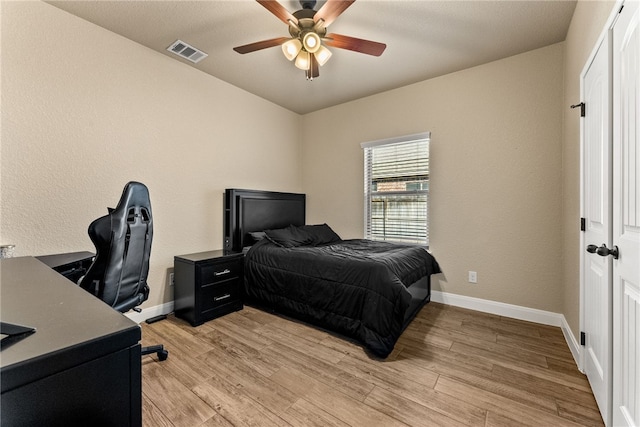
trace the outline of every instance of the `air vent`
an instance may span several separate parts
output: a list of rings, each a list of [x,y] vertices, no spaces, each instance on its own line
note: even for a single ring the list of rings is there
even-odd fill
[[[172,45],[167,48],[167,50],[177,55],[194,63],[197,63],[208,56],[206,53],[180,40],[176,40]]]

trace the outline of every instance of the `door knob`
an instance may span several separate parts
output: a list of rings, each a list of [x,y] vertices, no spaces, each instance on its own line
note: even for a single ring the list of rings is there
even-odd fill
[[[619,257],[619,251],[617,246],[612,247],[614,248],[609,249],[603,242],[602,246],[597,249],[596,253],[601,256],[605,256],[612,255],[614,259],[618,259]]]
[[[617,246],[612,247],[614,248],[608,248],[604,243],[599,247],[591,244],[587,246],[586,250],[590,253],[596,253],[600,256],[606,257],[604,256],[612,255],[615,259],[619,259],[619,250]]]

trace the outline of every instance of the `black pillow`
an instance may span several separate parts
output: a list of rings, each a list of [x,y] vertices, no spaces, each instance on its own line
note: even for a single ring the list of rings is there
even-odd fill
[[[295,226],[291,225],[285,228],[270,230],[265,230],[266,237],[275,244],[286,248],[291,248],[299,246],[307,245],[311,243],[311,237],[302,230]]]
[[[249,233],[255,242],[259,241],[265,238],[266,236],[265,232],[263,231],[259,231],[257,232],[251,232]]]
[[[323,244],[327,244],[336,242],[341,240],[340,236],[338,235],[326,224],[312,225],[305,225],[297,228],[302,230],[310,239],[310,244],[315,246]]]

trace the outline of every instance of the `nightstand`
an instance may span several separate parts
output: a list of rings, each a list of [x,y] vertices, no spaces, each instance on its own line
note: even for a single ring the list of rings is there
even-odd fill
[[[208,321],[243,308],[243,275],[244,257],[243,253],[231,253],[221,250],[174,256],[174,285],[175,305],[174,310],[176,317],[186,320],[194,327]]]

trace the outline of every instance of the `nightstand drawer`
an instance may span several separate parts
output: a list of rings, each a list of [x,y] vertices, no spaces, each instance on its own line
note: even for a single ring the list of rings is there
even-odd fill
[[[203,285],[221,282],[232,278],[236,278],[240,276],[242,268],[242,261],[232,260],[234,261],[218,262],[214,264],[208,264],[199,266],[200,277],[200,281]]]
[[[201,310],[204,315],[207,310],[214,309],[226,304],[239,301],[240,299],[240,287],[238,282],[238,278],[236,278],[220,284],[204,286],[202,287],[201,296]]]

